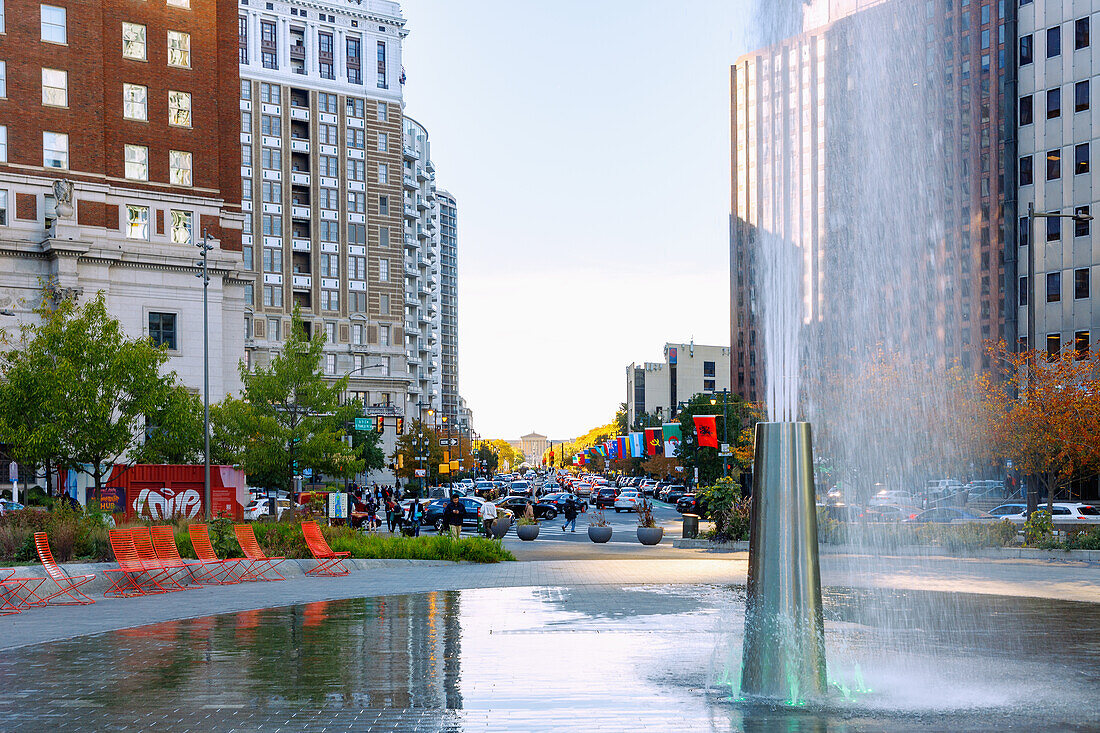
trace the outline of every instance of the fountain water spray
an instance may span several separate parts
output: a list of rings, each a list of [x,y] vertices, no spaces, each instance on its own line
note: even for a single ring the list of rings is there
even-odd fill
[[[757,423],[741,690],[742,694],[800,704],[824,696],[827,689],[825,647],[818,551],[816,511],[810,423],[804,422]]]

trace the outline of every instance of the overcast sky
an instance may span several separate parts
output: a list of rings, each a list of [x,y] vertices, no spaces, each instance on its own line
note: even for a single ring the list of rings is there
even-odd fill
[[[409,34],[404,47],[406,113],[427,126],[438,185],[454,194],[459,204],[459,385],[474,414],[474,428],[485,437],[514,438],[535,430],[556,439],[573,437],[612,419],[617,405],[626,399],[625,366],[634,361],[660,361],[665,341],[728,344],[729,66],[743,50],[744,3],[734,0],[685,0],[661,3],[644,0],[403,0]]]

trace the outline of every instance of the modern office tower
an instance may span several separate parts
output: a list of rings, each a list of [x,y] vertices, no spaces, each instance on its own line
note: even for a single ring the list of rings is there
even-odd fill
[[[1091,302],[1100,269],[1100,252],[1094,222],[1064,218],[1074,214],[1098,214],[1096,175],[1091,166],[1091,151],[1098,138],[1097,109],[1091,103],[1092,82],[1097,81],[1100,68],[1100,44],[1091,43],[1091,29],[1100,14],[1094,6],[1036,0],[1018,5],[1018,92],[1015,105],[1018,146],[1016,168],[1018,191],[1015,214],[1018,285],[1008,290],[1016,298],[1010,310],[1017,315],[1017,335],[1023,345],[1033,333],[1033,347],[1055,353],[1065,349],[1088,350],[1100,334],[1100,310]],[[1031,208],[1037,213],[1061,215],[1028,219]],[[1034,325],[1029,324],[1029,314],[1034,314]]]
[[[457,204],[454,197],[448,192],[440,189],[437,193],[440,221],[440,277],[441,359],[442,405],[443,412],[456,420],[460,417],[460,403],[458,369],[457,326]]]
[[[407,116],[404,120],[402,181],[403,185],[404,309],[404,349],[409,368],[409,395],[406,413],[410,418],[430,420],[442,410],[442,382],[440,348],[440,255],[441,239],[439,221],[440,208],[435,185],[435,169],[430,157],[430,145],[426,128]]]
[[[768,296],[765,247],[781,245],[800,261],[798,317],[809,342],[864,350],[878,343],[925,356],[933,367],[982,368],[984,342],[1013,337],[1014,322],[1006,322],[1005,296],[1015,292],[1015,241],[1005,224],[1014,225],[1012,193],[1003,162],[1012,127],[1002,112],[1012,74],[1011,8],[992,0],[947,0],[839,3],[817,0],[806,5],[800,32],[739,58],[731,70],[732,201],[731,206],[731,383],[735,392],[752,401],[764,400],[764,336],[760,319]],[[901,119],[899,126],[921,137],[906,140],[901,130],[881,129],[882,120],[899,120],[898,110],[903,104],[918,117]]]
[[[169,350],[168,368],[177,372],[188,387],[198,392],[203,385],[203,328],[202,281],[196,278],[197,244],[206,234],[214,248],[209,255],[210,396],[214,401],[240,388],[236,365],[243,352],[244,283],[240,278],[241,226],[237,93],[238,75],[232,44],[237,5],[223,0],[161,0],[157,2],[92,1],[0,2],[0,327],[12,332],[20,321],[31,320],[44,283],[51,283],[54,294],[85,300],[102,291],[109,310],[131,338],[146,335]]]
[[[391,452],[399,418],[404,418],[411,385],[405,347],[402,217],[402,92],[401,45],[407,32],[396,1],[242,3],[239,7],[240,134],[243,204],[246,214],[243,255],[249,281],[245,289],[246,355],[250,366],[264,365],[283,345],[294,309],[298,308],[309,334],[325,333],[324,373],[334,379],[348,375],[350,396],[362,399],[368,414],[383,418],[383,448]]]
[[[714,394],[730,388],[729,379],[731,349],[724,346],[699,345],[690,343],[665,343],[663,351],[663,361],[630,364],[626,368],[626,399],[628,424],[632,429],[643,414],[654,416],[662,420],[671,420],[679,410],[679,405],[689,401],[698,394]]]

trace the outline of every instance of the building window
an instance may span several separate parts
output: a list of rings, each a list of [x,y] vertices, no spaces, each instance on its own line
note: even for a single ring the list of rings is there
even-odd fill
[[[1020,158],[1019,165],[1019,186],[1030,185],[1033,183],[1033,165],[1031,156],[1024,156]]]
[[[380,346],[390,346],[391,344],[390,325],[381,325],[379,329]]]
[[[335,115],[337,112],[337,94],[318,93],[318,105],[319,111]]]
[[[1090,296],[1090,272],[1089,268],[1080,268],[1074,270],[1074,299],[1088,299]]]
[[[384,184],[388,183],[388,166],[385,164],[379,164],[377,169],[378,177],[378,184]]]
[[[1019,278],[1018,303],[1021,307],[1028,305],[1028,278],[1025,276]]]
[[[379,227],[379,247],[386,248],[390,246],[390,232],[389,227]]]
[[[241,131],[249,135],[252,131],[252,117],[251,112],[245,111],[241,111]]]
[[[262,67],[270,69],[277,69],[276,36],[277,38],[276,23],[273,21],[260,21],[261,40],[261,53]]]
[[[388,282],[389,278],[389,261],[382,258],[379,262],[379,282]]]
[[[254,290],[255,286],[254,283],[246,283],[244,287],[245,301],[246,305],[251,306],[255,306]],[[251,326],[251,322],[249,320],[249,326]],[[248,337],[252,337],[250,333]]]
[[[1033,98],[1030,94],[1019,99],[1019,122],[1020,126],[1032,124],[1033,120]]]
[[[8,222],[7,211],[8,213],[8,194],[7,190],[0,189],[0,226],[5,226]]]
[[[261,134],[267,136],[272,136],[279,137],[281,134],[281,117],[274,115],[261,115]]]
[[[43,131],[43,166],[50,168],[69,169],[69,141],[68,134]]]
[[[1089,16],[1075,20],[1075,49],[1082,49],[1088,47],[1090,43],[1089,33],[1090,31],[1090,21]]]
[[[715,362],[711,361],[704,361],[703,368],[703,377],[715,377]]]
[[[1060,37],[1060,26],[1055,26],[1047,29],[1046,40],[1047,44],[1046,53],[1046,58],[1052,58],[1060,55],[1061,50]]]
[[[1075,145],[1074,152],[1074,174],[1077,175],[1089,172],[1090,154],[1090,147],[1088,143]]]
[[[1079,112],[1087,110],[1090,105],[1090,85],[1088,80],[1076,83],[1074,88],[1075,96],[1075,112]]]
[[[191,43],[190,34],[183,32],[167,30],[168,46],[168,65],[176,67],[191,68]]]
[[[149,210],[148,206],[127,205],[127,224],[126,237],[131,239],[148,240],[148,232]]]
[[[1087,359],[1090,351],[1090,335],[1089,331],[1077,331],[1074,335],[1074,348],[1077,359],[1082,360]]]
[[[170,181],[173,185],[186,186],[192,186],[192,155],[190,152],[169,150],[170,174]]]
[[[6,98],[6,61],[0,61],[0,98]]]
[[[1046,100],[1047,98],[1047,118],[1050,119],[1060,116],[1061,107],[1060,100],[1060,88],[1055,88],[1047,91]]]
[[[268,339],[277,341],[281,339],[281,320],[277,319],[268,319]]]
[[[275,181],[263,181],[261,185],[261,198],[264,203],[281,203],[282,199],[281,192],[281,182]]]
[[[42,4],[41,9],[41,41],[60,44],[67,44],[67,37],[66,8],[58,7]]]
[[[68,107],[67,93],[67,71],[46,68],[42,68],[42,104],[48,106]]]
[[[148,325],[149,337],[155,347],[163,346],[172,351],[177,349],[177,315],[172,313],[149,312],[148,317]]]
[[[333,49],[333,35],[330,33],[318,33],[318,52],[319,74],[321,78],[330,79],[335,79],[334,75],[333,60],[334,56]]]
[[[188,211],[171,210],[171,241],[175,244],[191,244],[193,241],[193,213]]]
[[[707,392],[715,392],[715,379],[705,379],[703,389]]]
[[[332,375],[336,373],[336,354],[325,354],[325,368],[326,374]]]
[[[131,145],[128,144],[124,146],[125,158],[125,169],[124,174],[127,179],[131,180],[148,181],[148,150],[147,146]]]
[[[264,248],[262,258],[263,268],[264,272],[277,273],[282,273],[282,250],[275,248]]]
[[[1019,40],[1019,65],[1021,66],[1029,64],[1033,62],[1032,43],[1032,37],[1030,34],[1021,37]]]
[[[1046,299],[1048,303],[1059,302],[1061,298],[1061,272],[1047,273],[1046,279],[1047,285],[1046,289],[1047,293]]]
[[[357,345],[363,345],[365,342],[365,327],[361,324],[354,324],[352,327],[352,342]]]
[[[389,214],[388,200],[388,196],[379,196],[379,211],[380,215],[385,216]]]
[[[377,41],[377,87],[384,89],[388,88],[386,63],[386,44],[382,41]]]
[[[387,121],[387,104],[384,102],[378,102],[376,109],[376,116],[378,121]]]
[[[1046,180],[1055,180],[1060,178],[1060,150],[1056,149],[1047,152],[1047,163]]]
[[[263,298],[265,307],[272,307],[281,308],[283,304],[283,291],[281,286],[264,285],[263,288]],[[269,337],[274,338],[278,336],[270,336],[269,330]]]
[[[1047,337],[1047,356],[1049,361],[1053,361],[1057,358],[1061,351],[1060,334],[1049,334]]]
[[[1086,218],[1074,219],[1074,236],[1079,237],[1088,236],[1090,231],[1090,221]],[[1074,213],[1082,217],[1087,217],[1090,213],[1090,206],[1081,206],[1075,208]]]
[[[389,295],[383,294],[379,296],[379,313],[384,316],[390,314],[390,299]]]
[[[246,79],[241,79],[241,87],[240,98],[243,100],[252,100],[252,85],[250,81]]]
[[[1061,218],[1057,217],[1046,217],[1047,230],[1046,241],[1059,241],[1061,237]]]
[[[173,126],[190,127],[192,123],[191,120],[192,101],[190,93],[170,90],[168,93],[169,117],[169,124]]]
[[[355,37],[348,37],[346,43],[346,56],[348,79],[349,83],[358,85],[362,84],[361,65],[361,42],[359,38]]]
[[[388,149],[388,135],[385,133],[379,133],[378,136],[378,148],[377,148],[379,152],[386,152]]]
[[[277,84],[260,83],[260,101],[264,103],[268,103],[277,105],[281,104],[281,86]]]
[[[346,98],[346,115],[349,117],[359,118],[360,119],[364,117],[364,100],[357,98]]]
[[[147,121],[147,87],[140,85],[124,83],[123,87],[124,109],[124,118],[139,121]]]
[[[365,161],[352,159],[347,159],[347,176],[349,180],[361,182],[365,181]]]
[[[0,0],[0,33],[5,32],[5,17],[4,0]]]
[[[122,49],[123,57],[134,60],[145,61],[147,57],[147,46],[146,25],[123,22],[122,27]]]

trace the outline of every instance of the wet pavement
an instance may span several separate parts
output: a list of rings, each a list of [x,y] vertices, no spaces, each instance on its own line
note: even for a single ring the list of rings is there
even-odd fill
[[[8,649],[0,659],[0,730],[37,731],[45,728],[139,730],[604,731],[877,730],[1088,730],[1100,727],[1100,714],[1092,703],[1100,692],[1100,605],[1056,600],[905,590],[830,588],[825,593],[827,645],[833,691],[827,700],[797,710],[755,705],[737,699],[744,588],[726,584],[639,585],[624,587],[600,584],[437,591],[327,601],[203,617]]]

